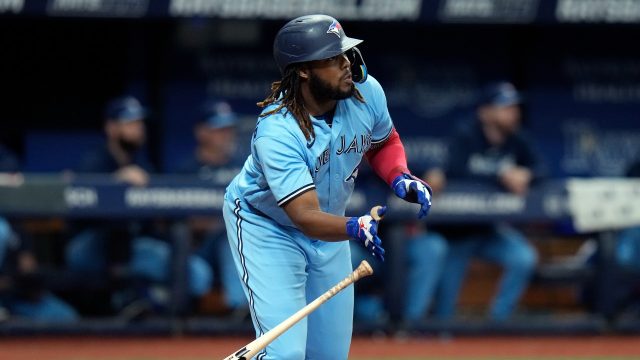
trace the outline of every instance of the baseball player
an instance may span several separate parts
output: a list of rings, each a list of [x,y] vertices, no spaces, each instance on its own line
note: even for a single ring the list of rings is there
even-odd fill
[[[427,184],[410,174],[403,146],[390,118],[384,93],[378,81],[369,75],[357,46],[363,41],[347,37],[338,20],[326,15],[309,15],[294,19],[281,28],[274,41],[274,56],[282,75],[281,81],[273,82],[270,95],[258,105],[263,108],[251,140],[251,153],[240,172],[227,188],[223,213],[236,266],[244,286],[257,336],[262,335],[343,279],[352,269],[348,239],[356,240],[380,260],[384,260],[384,251],[377,233],[378,223],[369,215],[348,218],[344,215],[362,159],[366,157],[376,173],[388,183],[399,197],[420,204],[419,217],[425,216],[431,207],[431,191]],[[352,334],[353,286],[340,293],[278,338],[257,355],[255,359],[347,359]],[[383,206],[378,215],[387,210]]]

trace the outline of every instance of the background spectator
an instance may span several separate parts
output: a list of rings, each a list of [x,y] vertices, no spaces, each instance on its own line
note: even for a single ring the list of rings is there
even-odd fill
[[[196,174],[199,179],[221,186],[226,186],[240,170],[244,162],[236,145],[236,131],[238,118],[227,101],[209,100],[202,106],[202,114],[194,129],[194,133],[197,144],[192,157],[186,160],[180,171],[185,174]],[[222,216],[209,216],[207,217],[194,217],[189,220],[192,233],[199,244],[196,252],[201,258],[205,259],[211,268],[216,270],[219,275],[219,282],[222,287],[226,310],[239,319],[245,318],[248,314],[248,306],[241,283],[234,265]]]
[[[37,321],[50,322],[70,322],[78,320],[79,316],[71,306],[48,290],[44,271],[40,267],[27,237],[18,235],[6,220],[0,218],[0,305],[6,306],[10,316]]]
[[[431,171],[427,180],[436,184],[436,188],[442,187],[446,179],[473,181],[499,185],[507,191],[520,196],[525,196],[533,181],[544,176],[544,167],[531,146],[520,130],[521,122],[521,97],[512,84],[505,82],[491,83],[485,88],[474,120],[455,134],[449,145],[450,154],[445,172]],[[527,286],[537,262],[536,251],[527,241],[523,234],[507,224],[496,223],[487,225],[441,228],[441,233],[449,240],[449,247],[438,294],[436,312],[438,318],[445,319],[453,316],[458,295],[470,260],[476,257],[500,265],[504,272],[494,299],[489,310],[489,316],[495,320],[505,320],[510,316]]]
[[[112,300],[115,309],[122,311],[125,317],[137,316],[144,312],[166,308],[168,299],[162,292],[150,291],[152,284],[168,284],[171,278],[171,245],[160,239],[168,235],[154,227],[154,223],[147,221],[124,221],[120,219],[101,220],[80,224],[81,232],[70,240],[66,250],[66,263],[70,270],[92,278],[102,278],[105,282],[118,284],[116,293]],[[145,186],[149,180],[149,173],[154,170],[144,151],[145,133],[144,117],[146,112],[136,98],[123,96],[108,103],[105,113],[105,127],[106,141],[103,146],[88,154],[79,168],[79,172],[105,175],[110,174],[119,180],[134,186]],[[210,267],[202,258],[192,254],[188,262],[189,294],[197,298],[207,292],[211,286],[212,274]]]
[[[77,321],[78,315],[73,308],[48,290],[44,275],[33,252],[31,242],[25,234],[18,235],[6,218],[0,216],[0,311],[4,305],[7,309],[8,315],[5,310],[4,316],[14,316],[38,321],[61,322]],[[16,173],[19,169],[19,162],[16,155],[0,144],[0,173]]]

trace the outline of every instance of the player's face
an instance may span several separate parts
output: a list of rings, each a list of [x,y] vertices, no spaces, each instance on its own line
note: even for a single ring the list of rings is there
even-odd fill
[[[310,67],[309,88],[314,97],[319,100],[341,100],[352,96],[354,91],[354,84],[352,80],[352,75],[350,69],[351,64],[346,55],[342,54],[327,59],[310,62]]]
[[[496,117],[498,125],[501,129],[507,133],[514,133],[517,129],[519,127],[521,115],[520,107],[517,105],[510,105],[512,106],[500,107],[496,109]]]
[[[228,155],[235,150],[235,136],[236,132],[234,127],[230,126],[231,127],[227,127],[216,129],[209,129],[205,130],[204,138],[202,144],[204,146],[217,153],[223,153]]]
[[[130,121],[122,123],[118,123],[118,139],[123,147],[133,150],[139,148],[144,144],[145,140],[145,127],[144,122],[140,120]]]
[[[491,106],[485,107],[483,116],[485,119],[484,121],[494,126],[502,132],[506,134],[514,133],[520,125],[521,113],[520,107],[517,105],[513,105],[509,106]]]

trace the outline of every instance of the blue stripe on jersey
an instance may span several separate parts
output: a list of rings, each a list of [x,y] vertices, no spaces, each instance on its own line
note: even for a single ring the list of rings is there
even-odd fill
[[[277,206],[282,206],[296,197],[308,191],[315,189],[315,185],[314,183],[310,183],[299,188],[290,193],[277,202]]]
[[[242,224],[242,218],[239,213],[240,211],[240,199],[235,199],[236,206],[233,212],[236,216],[237,235],[238,241],[238,250],[240,257],[242,268],[243,269],[242,280],[244,284],[248,290],[249,294],[249,299],[250,311],[256,322],[260,331],[260,335],[264,334],[264,331],[255,311],[255,307],[253,292],[249,285],[249,277],[248,270],[246,266],[246,260],[243,251]]]

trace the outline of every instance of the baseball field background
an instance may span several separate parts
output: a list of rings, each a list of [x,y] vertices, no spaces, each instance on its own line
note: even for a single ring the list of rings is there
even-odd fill
[[[0,360],[219,360],[251,341],[252,326],[225,321],[234,308],[223,303],[220,264],[214,264],[213,288],[199,300],[189,298],[186,271],[189,252],[203,241],[188,229],[195,225],[202,233],[201,215],[222,225],[221,213],[224,191],[234,173],[230,170],[178,176],[185,159],[192,159],[197,140],[194,136],[205,100],[225,100],[237,116],[236,157],[246,159],[260,109],[256,105],[281,75],[273,59],[273,38],[286,21],[304,13],[325,13],[338,18],[349,36],[365,40],[359,46],[371,75],[384,87],[390,114],[403,141],[411,170],[417,175],[446,162],[449,139],[460,122],[474,118],[484,84],[496,80],[511,81],[523,96],[523,126],[547,166],[548,179],[537,183],[526,197],[507,196],[502,189],[473,182],[449,183],[424,223],[414,224],[415,208],[406,208],[365,166],[359,174],[347,213],[351,216],[363,214],[376,204],[390,205],[381,230],[387,258],[385,266],[357,284],[355,294],[380,300],[355,317],[355,331],[350,360],[519,359],[640,359],[640,236],[622,264],[618,247],[620,230],[635,227],[640,235],[640,180],[627,178],[628,169],[640,168],[640,0],[0,0],[0,165],[12,169],[0,171],[0,218],[32,245],[40,276],[22,276],[13,291],[22,295],[53,293],[79,313],[76,322],[57,324],[22,318],[4,303],[11,274],[0,255]],[[426,314],[421,325],[427,335],[415,337],[369,336],[397,326],[407,277],[405,243],[425,226],[490,224],[506,221],[519,229],[536,250],[538,262],[512,320],[505,325],[484,322],[502,273],[500,267],[475,259],[470,265],[458,300],[455,323],[441,326]],[[65,255],[81,224],[115,230],[111,239],[120,240],[127,223],[134,220],[152,223],[155,232],[172,250],[164,279],[143,286],[122,267],[108,277],[70,271]],[[108,174],[73,175],[86,155],[105,142],[105,108],[109,100],[120,95],[136,96],[146,111],[146,150],[156,170],[148,187],[125,186]],[[113,248],[109,254],[116,262],[125,260],[129,253]],[[124,311],[139,303],[146,304],[136,312]],[[16,163],[2,162],[4,152]],[[452,335],[437,335],[452,328]]]

